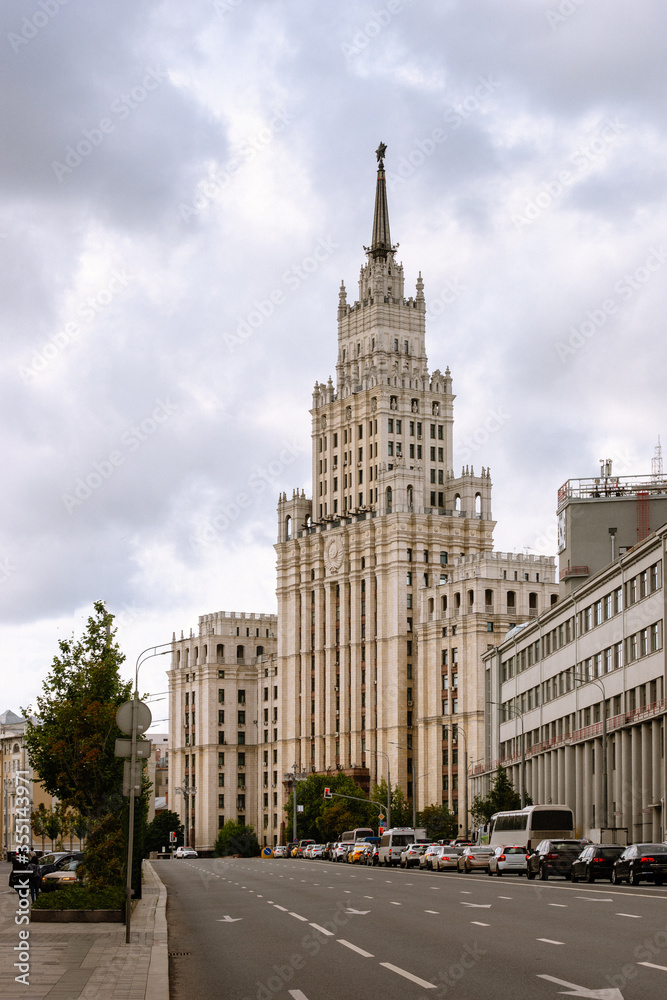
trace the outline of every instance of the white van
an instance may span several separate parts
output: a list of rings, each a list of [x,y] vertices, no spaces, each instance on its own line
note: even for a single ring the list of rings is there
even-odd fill
[[[416,839],[414,828],[397,827],[384,831],[379,848],[379,864],[386,866],[395,866],[399,864],[401,853],[407,845],[414,843]]]

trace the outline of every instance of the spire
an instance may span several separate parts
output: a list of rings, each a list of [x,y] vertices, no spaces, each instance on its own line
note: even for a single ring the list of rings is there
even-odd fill
[[[376,151],[378,166],[372,240],[370,248],[365,248],[373,259],[386,259],[388,254],[395,249],[391,244],[384,163],[384,157],[386,150],[386,145],[381,142]]]

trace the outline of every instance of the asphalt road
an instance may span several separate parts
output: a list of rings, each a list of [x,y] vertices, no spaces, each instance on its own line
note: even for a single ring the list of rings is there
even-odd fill
[[[304,860],[259,858],[153,862],[168,891],[168,906],[171,1000],[354,1000],[411,1000],[422,996],[460,1000],[550,1000],[564,994],[606,1000],[663,1000],[667,994],[667,890],[649,885],[613,887],[607,883],[588,886],[557,879],[530,882],[517,876],[489,877],[485,874],[437,874]]]

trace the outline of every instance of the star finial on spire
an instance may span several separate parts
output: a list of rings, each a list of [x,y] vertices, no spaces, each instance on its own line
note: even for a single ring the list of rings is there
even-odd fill
[[[386,151],[386,145],[381,141],[376,151],[376,155],[378,163],[379,168],[384,169],[384,158]]]

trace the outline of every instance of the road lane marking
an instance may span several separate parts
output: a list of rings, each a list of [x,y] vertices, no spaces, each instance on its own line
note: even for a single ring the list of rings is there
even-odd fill
[[[542,938],[537,938],[538,941],[555,945],[562,945],[565,943],[563,942],[562,942],[550,939]]]
[[[436,985],[426,981],[390,963],[379,963],[382,967],[386,968],[426,989],[437,988]]]
[[[364,898],[371,899],[372,899],[375,897],[366,895],[365,894]]]
[[[486,927],[490,926],[490,924],[478,921],[471,921],[470,923],[478,926],[482,926]]]
[[[648,962],[640,962],[636,964],[652,968],[667,972],[667,966],[663,966]]]
[[[309,1000],[302,991],[298,990],[289,990],[289,995],[295,1000]]]
[[[424,912],[432,914],[439,914],[439,911],[427,910],[424,911]]]
[[[275,907],[276,908],[283,912],[288,912],[287,908],[279,905],[280,904],[273,904]]]
[[[588,896],[578,896],[575,898],[588,901],[601,902],[613,902],[612,898],[603,898]]]
[[[318,931],[326,936],[334,936],[334,932],[329,931],[316,923],[310,922],[309,925]]]
[[[562,908],[567,908],[567,904],[566,904],[549,903],[548,905],[553,907]]]
[[[344,939],[337,939],[339,943],[345,946],[359,954],[363,957],[374,957],[373,955]]]
[[[403,905],[400,902],[390,901],[390,904],[393,905]]]
[[[508,900],[512,900],[514,898],[512,897],[503,896],[499,896],[496,898]]]
[[[619,913],[621,912],[614,914],[616,915],[630,918],[641,919],[641,915],[632,914],[626,913]]]
[[[304,922],[307,922],[307,918],[292,911],[289,911],[289,914],[298,919]]]

